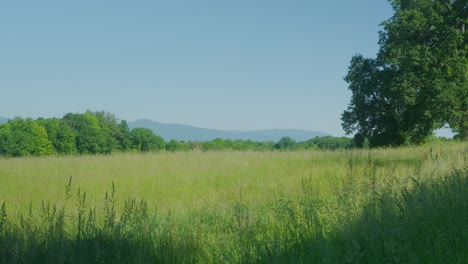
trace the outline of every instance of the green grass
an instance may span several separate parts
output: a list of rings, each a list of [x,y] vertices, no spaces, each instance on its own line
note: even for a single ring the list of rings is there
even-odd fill
[[[192,152],[133,154],[122,154],[106,156],[86,156],[0,159],[0,202],[4,204],[0,212],[0,263],[363,263],[468,263],[468,196],[468,143],[377,150],[280,152]]]

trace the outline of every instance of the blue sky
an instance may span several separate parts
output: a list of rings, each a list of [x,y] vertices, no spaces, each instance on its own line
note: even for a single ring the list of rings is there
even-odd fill
[[[277,1],[273,0],[121,1],[46,1],[18,1],[1,1],[0,9],[0,117],[60,117],[69,112],[83,112],[87,110],[105,110],[115,113],[118,117],[131,121],[142,118],[163,122],[188,124],[208,128],[248,130],[270,128],[297,128],[323,131],[338,136],[343,135],[340,118],[342,112],[347,106],[351,95],[343,78],[346,74],[351,57],[358,53],[373,57],[377,53],[379,24],[393,14],[388,0],[305,0]]]

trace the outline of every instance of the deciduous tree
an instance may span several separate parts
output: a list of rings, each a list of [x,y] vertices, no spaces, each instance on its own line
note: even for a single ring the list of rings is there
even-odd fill
[[[342,115],[342,126],[347,134],[357,133],[362,137],[368,138],[372,146],[387,145],[399,145],[423,142],[436,129],[448,124],[463,140],[468,138],[468,119],[467,52],[466,45],[468,38],[465,29],[467,9],[466,1],[432,0],[392,0],[391,3],[395,12],[393,16],[382,24],[384,29],[380,34],[380,49],[376,58],[365,58],[361,55],[356,55],[352,59],[346,79],[353,94],[348,108]]]

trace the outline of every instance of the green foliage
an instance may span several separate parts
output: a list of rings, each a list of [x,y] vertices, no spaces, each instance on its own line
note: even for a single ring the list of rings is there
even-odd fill
[[[25,120],[18,118],[16,118],[1,126],[0,127],[0,153],[6,156],[20,157],[30,155],[37,156],[53,154],[55,151],[48,138],[46,129],[30,119]]]
[[[148,151],[156,151],[165,149],[165,142],[163,138],[154,134],[152,130],[145,128],[134,128],[130,133],[130,137],[132,142],[133,148],[137,149],[136,150],[145,152]]]
[[[298,144],[298,148],[301,149],[309,149],[330,150],[347,149],[352,148],[353,144],[352,139],[345,137],[334,137],[328,136],[326,137],[317,137],[313,139],[307,140],[309,141],[299,142]]]
[[[97,118],[103,139],[103,143],[101,152],[108,154],[114,150],[120,148],[119,140],[123,140],[123,135],[119,127],[117,119],[115,115],[110,113],[101,111],[102,112],[93,112],[95,113],[89,112],[89,113]]]
[[[151,131],[136,129],[133,135],[129,129],[126,120],[119,121],[113,114],[106,112],[87,112],[82,114],[78,113],[74,114],[70,113],[65,115],[62,119],[56,118],[52,118],[48,119],[40,118],[36,120],[16,118],[0,126],[0,155],[16,157],[25,156],[41,156],[55,154],[69,155],[72,154],[108,154],[118,151],[129,151],[133,149],[140,151],[151,151],[165,149],[165,142],[161,137],[157,136]]]
[[[352,139],[345,137],[334,137],[329,136],[325,137],[316,137],[316,138],[301,142],[297,142],[293,139],[289,137],[283,137],[277,142],[257,142],[249,140],[238,140],[234,141],[230,140],[224,140],[220,138],[202,143],[202,149],[206,151],[214,151],[231,150],[244,151],[248,150],[259,151],[287,150],[291,151],[298,150],[312,150],[316,149],[323,150],[330,150],[347,149],[352,147]]]
[[[3,156],[10,156],[13,150],[12,149],[12,144],[10,143],[11,139],[11,125],[7,123],[7,124],[0,125],[0,154]]]
[[[76,153],[77,151],[75,142],[76,132],[73,131],[70,126],[66,124],[63,120],[57,118],[47,119],[43,119],[39,118],[41,119],[36,120],[37,123],[46,129],[48,136],[49,140],[57,153],[67,155]]]
[[[289,137],[282,137],[277,143],[275,146],[275,149],[282,150],[292,150],[296,149],[297,145],[296,141],[293,139]]]
[[[70,113],[65,115],[63,118],[64,122],[68,125],[75,131],[76,137],[76,145],[77,149],[80,154],[92,154],[105,153],[107,149],[106,146],[106,138],[98,118],[89,112],[82,114],[74,114]]]
[[[207,151],[214,150],[223,150],[228,149],[229,145],[226,141],[220,138],[216,138],[215,140],[209,141],[203,143],[203,150]]]
[[[132,144],[130,137],[130,130],[128,126],[128,124],[126,120],[121,120],[119,125],[118,126],[120,133],[118,133],[117,141],[119,142],[120,148],[122,151],[126,151],[130,149]]]
[[[227,150],[242,151],[305,150],[315,149],[328,150],[346,149],[351,147],[351,139],[343,137],[319,137],[303,142],[296,142],[292,138],[284,137],[277,142],[257,142],[249,140],[234,140],[217,138],[211,141],[201,142],[188,142],[172,140],[166,143],[162,137],[154,134],[152,130],[144,128],[134,128],[131,132],[125,120],[120,120],[113,114],[104,111],[98,112],[88,111],[84,113],[68,113],[62,118],[52,118],[48,119],[40,118],[36,120],[29,119],[25,120],[18,118],[0,126],[0,156],[40,156],[54,154],[64,155],[81,154],[110,154],[116,152],[123,152],[136,151],[141,152],[166,150],[171,152],[200,150],[207,151],[223,151]]]
[[[363,135],[359,133],[356,133],[353,140],[354,146],[356,146],[357,148],[361,148],[368,149],[371,147],[369,139]]]
[[[176,151],[186,151],[191,150],[191,145],[189,142],[179,141],[172,139],[174,140],[170,140],[166,145],[166,150],[173,152]]]
[[[433,130],[447,124],[464,139],[467,132],[468,108],[467,69],[466,64],[467,58],[466,45],[468,38],[465,30],[466,16],[466,6],[459,7],[461,1],[401,0],[391,1],[395,11],[394,16],[383,23],[384,29],[380,34],[380,51],[375,59],[364,58],[361,54],[352,58],[348,73],[345,79],[349,84],[349,88],[353,93],[349,107],[342,115],[343,127],[347,134],[356,132],[369,139],[371,146],[418,144],[423,143],[428,136],[432,135]]]

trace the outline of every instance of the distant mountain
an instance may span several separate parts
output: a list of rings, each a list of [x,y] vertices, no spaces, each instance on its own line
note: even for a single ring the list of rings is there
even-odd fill
[[[168,141],[172,139],[188,141],[210,141],[217,138],[236,140],[240,139],[257,141],[261,142],[272,141],[276,142],[282,137],[287,136],[299,141],[304,141],[315,137],[330,136],[324,132],[293,129],[273,129],[265,130],[243,131],[230,131],[214,129],[206,129],[193,126],[178,124],[173,124],[161,123],[145,119],[127,123],[131,129],[138,127],[141,127],[151,129],[155,134],[159,135]]]
[[[6,118],[0,117],[0,125],[8,122],[8,118]]]

